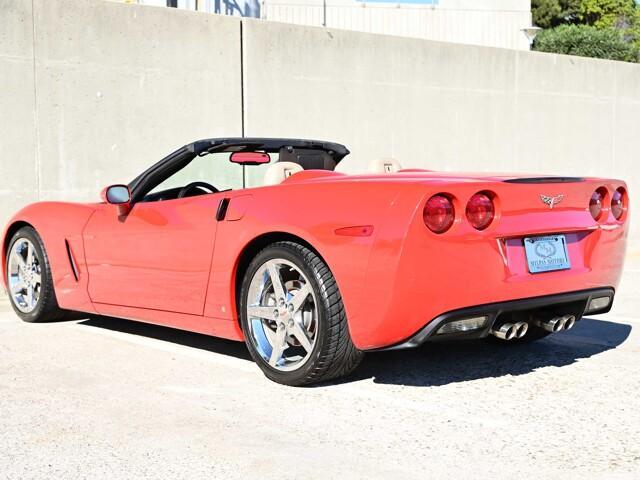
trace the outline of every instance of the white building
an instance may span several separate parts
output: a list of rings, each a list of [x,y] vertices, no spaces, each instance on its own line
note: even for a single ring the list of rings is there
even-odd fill
[[[162,6],[173,5],[179,8],[194,9],[215,13],[258,18],[274,21],[306,25],[327,27],[451,42],[527,50],[530,44],[522,29],[531,26],[531,0],[398,0],[394,1],[378,0],[119,0],[133,3]]]

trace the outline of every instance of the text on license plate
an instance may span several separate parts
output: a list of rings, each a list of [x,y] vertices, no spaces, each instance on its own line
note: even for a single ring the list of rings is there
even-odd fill
[[[548,235],[550,236],[532,237],[524,238],[524,244],[528,266],[530,273],[538,273],[558,270],[571,269],[566,240],[565,235]]]

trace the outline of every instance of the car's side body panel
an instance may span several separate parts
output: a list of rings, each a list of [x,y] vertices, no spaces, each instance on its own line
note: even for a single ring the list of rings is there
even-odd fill
[[[214,215],[223,194],[214,194],[161,202],[139,203],[125,216],[119,217],[114,206],[102,203],[84,228],[85,253],[90,279],[88,292],[98,311],[105,311],[100,305],[104,304],[197,315],[203,315],[212,255],[218,223]]]
[[[7,273],[5,260],[7,244],[15,227],[25,223],[34,227],[43,240],[52,271],[57,300],[61,308],[96,313],[87,291],[89,278],[85,261],[84,244],[82,236],[83,229],[95,210],[96,205],[55,202],[41,202],[28,206],[17,212],[8,224],[3,234],[3,283],[6,288]]]
[[[444,312],[484,304],[594,288],[616,288],[620,279],[628,229],[628,212],[619,222],[606,209],[604,218],[595,222],[588,210],[590,194],[600,185],[612,192],[624,182],[596,178],[566,183],[517,184],[503,182],[506,177],[482,175],[455,175],[416,171],[388,175],[348,176],[330,172],[305,171],[288,178],[283,184],[149,204],[136,204],[124,221],[118,221],[116,209],[107,205],[35,204],[19,212],[11,222],[27,222],[36,228],[44,240],[54,273],[56,293],[63,308],[131,318],[239,340],[243,338],[237,319],[236,291],[243,255],[263,235],[281,234],[300,239],[317,251],[333,272],[345,305],[353,343],[360,349],[382,348],[402,342]],[[522,237],[557,233],[567,235],[572,270],[533,274],[527,272]],[[454,198],[456,221],[449,231],[439,236],[426,229],[421,212],[428,197],[444,191]],[[477,232],[465,219],[464,208],[470,197],[480,191],[492,191],[496,197],[497,218],[489,228]],[[363,236],[338,235],[335,230],[354,226],[372,226],[374,230]],[[130,281],[147,303],[121,297]],[[540,195],[564,195],[563,202],[551,208],[540,199]],[[222,197],[230,199],[224,220],[214,221]],[[79,273],[76,281],[65,244],[70,245]],[[130,227],[124,255],[117,234]],[[187,297],[183,305],[179,295],[156,299],[171,289]],[[184,255],[197,255],[197,262],[184,261]],[[92,284],[91,270],[96,271],[96,284]],[[184,286],[193,282],[195,293]]]
[[[276,232],[299,238],[314,248],[330,267],[339,287],[351,326],[357,324],[362,303],[367,302],[368,294],[365,276],[376,234],[375,227],[371,236],[345,236],[336,234],[337,229],[351,226],[366,225],[382,225],[390,210],[402,194],[396,185],[383,183],[376,189],[372,190],[370,185],[345,183],[336,184],[302,183],[291,181],[278,186],[252,189],[250,202],[242,192],[230,192],[229,212],[234,212],[238,196],[242,205],[243,219],[227,218],[219,226],[205,311],[205,315],[237,324],[236,297],[236,282],[238,263],[243,251],[258,237]]]
[[[185,330],[232,340],[243,340],[243,336],[241,330],[236,322],[225,321],[218,318],[211,318],[206,316],[147,309],[126,306],[105,304],[96,304],[97,313],[101,315],[128,319]]]

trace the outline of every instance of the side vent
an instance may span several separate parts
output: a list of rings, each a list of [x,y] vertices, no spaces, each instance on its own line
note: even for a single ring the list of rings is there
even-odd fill
[[[230,200],[229,198],[223,198],[219,204],[218,207],[216,214],[216,219],[217,221],[221,221],[225,219]]]
[[[79,274],[76,262],[75,261],[70,245],[67,239],[65,239],[65,244],[69,262],[75,279],[77,282],[79,279]]]

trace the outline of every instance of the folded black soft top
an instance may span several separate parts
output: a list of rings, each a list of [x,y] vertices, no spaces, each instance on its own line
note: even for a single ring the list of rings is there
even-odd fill
[[[270,138],[232,137],[230,138],[215,138],[196,141],[186,146],[187,149],[197,155],[206,152],[210,153],[219,152],[250,151],[263,151],[269,153],[283,153],[283,151],[302,150],[308,150],[323,151],[329,154],[337,164],[343,158],[351,152],[343,145],[337,143],[315,140],[302,139]]]
[[[299,164],[305,169],[314,169],[333,170],[338,163],[351,152],[344,146],[337,143],[313,140],[274,138],[216,138],[199,140],[186,145],[173,152],[152,166],[129,183],[133,202],[138,201],[159,181],[172,175],[187,165],[197,156],[215,153],[247,151],[257,151],[279,154],[278,161],[289,161]]]

